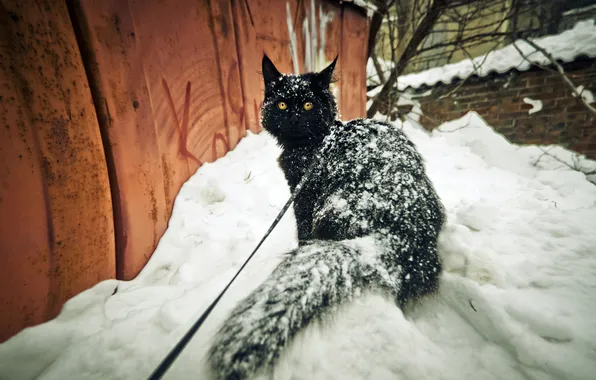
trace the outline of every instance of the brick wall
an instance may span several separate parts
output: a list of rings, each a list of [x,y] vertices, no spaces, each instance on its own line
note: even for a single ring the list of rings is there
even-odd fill
[[[558,73],[538,68],[534,68],[528,71],[522,72],[515,71],[505,74],[494,74],[484,78],[470,77],[463,84],[459,81],[448,85],[433,86],[431,95],[419,98],[424,116],[420,120],[426,128],[432,129],[442,122],[460,117],[471,110],[478,112],[488,123],[512,142],[519,144],[559,144],[584,154],[591,158],[596,158],[596,116],[587,109],[578,98],[572,96],[572,92]],[[582,59],[564,65],[567,75],[575,85],[582,85],[596,95],[596,59]],[[541,111],[531,114],[527,112],[533,107],[522,100],[526,97],[542,101],[543,107]],[[416,91],[421,93],[429,89],[421,88]]]

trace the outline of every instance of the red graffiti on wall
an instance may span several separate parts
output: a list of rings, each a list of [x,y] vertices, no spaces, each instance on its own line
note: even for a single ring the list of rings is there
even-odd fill
[[[191,152],[188,149],[189,120],[191,96],[191,83],[189,80],[186,86],[184,106],[181,123],[179,120],[169,86],[166,80],[162,77],[162,84],[170,110],[176,124],[176,130],[179,136],[179,153],[184,157],[190,158],[196,162],[200,166],[204,163]],[[223,154],[227,153],[231,148],[229,139],[230,129],[225,112],[225,101],[224,103],[224,123],[225,133],[215,132],[212,137],[211,142],[211,146],[212,160],[215,161],[219,156],[217,151],[218,141],[223,149]],[[239,140],[244,136],[249,128],[249,124],[254,121],[247,118],[244,106],[231,103],[227,105],[231,108],[232,113],[239,116],[239,122],[237,126]],[[258,104],[256,99],[254,99],[254,110],[255,122],[254,132],[259,133],[262,129],[259,115],[262,103]]]
[[[179,122],[178,116],[170,90],[166,80],[162,77],[162,85],[166,94],[167,100],[176,124],[177,130],[179,134],[179,153],[183,156],[191,159],[197,162],[199,166],[202,165],[202,161],[189,151],[188,152],[187,144],[189,128],[189,116],[191,92],[191,82],[187,81],[184,106],[183,110],[182,123]]]
[[[219,140],[223,143],[224,147],[224,154],[228,152],[230,149],[229,143],[228,142],[224,135],[220,133],[215,133],[212,139],[212,153],[213,161],[214,161],[218,158],[217,153],[217,141]]]

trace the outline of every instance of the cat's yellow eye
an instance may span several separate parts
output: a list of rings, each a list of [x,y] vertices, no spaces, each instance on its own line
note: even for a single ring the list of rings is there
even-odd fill
[[[313,107],[313,103],[311,102],[307,102],[303,104],[305,105],[303,106],[306,111],[307,109],[307,111],[312,109]]]
[[[287,108],[287,104],[284,102],[278,102],[277,107],[281,110],[286,110]]]

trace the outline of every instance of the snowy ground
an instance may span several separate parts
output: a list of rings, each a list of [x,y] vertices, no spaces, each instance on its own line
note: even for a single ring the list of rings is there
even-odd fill
[[[596,186],[546,155],[534,166],[542,152],[536,147],[516,147],[492,131],[474,112],[459,120],[447,123],[430,136],[408,121],[404,127],[427,161],[428,171],[448,211],[448,222],[439,242],[446,269],[439,294],[404,315],[390,300],[370,294],[344,307],[331,321],[309,327],[290,348],[274,375],[281,379],[596,379]],[[69,301],[57,319],[22,332],[0,346],[0,379],[145,379],[243,262],[290,195],[275,159],[279,152],[271,138],[264,134],[247,136],[230,154],[213,164],[206,164],[185,184],[177,198],[169,227],[147,267],[131,282],[105,281]],[[176,379],[209,379],[202,359],[211,336],[235,303],[258,285],[279,262],[284,252],[296,245],[295,226],[290,212],[282,221],[165,378]],[[557,147],[550,153],[569,154]]]

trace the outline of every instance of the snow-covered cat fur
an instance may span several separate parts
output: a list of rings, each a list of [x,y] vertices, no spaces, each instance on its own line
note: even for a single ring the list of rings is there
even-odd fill
[[[376,120],[357,119],[344,123],[337,121],[337,106],[329,87],[336,61],[319,73],[296,75],[281,75],[268,57],[264,55],[262,67],[265,84],[265,99],[262,109],[262,126],[275,137],[282,148],[279,163],[293,192],[313,157],[319,155],[320,161],[294,202],[299,244],[272,273],[269,278],[235,308],[216,335],[209,353],[209,361],[215,377],[228,380],[249,378],[262,371],[270,371],[284,350],[302,328],[365,291],[377,291],[391,294],[399,307],[437,290],[441,266],[436,247],[438,235],[444,220],[443,207],[424,169],[422,158],[411,141],[396,127]]]

